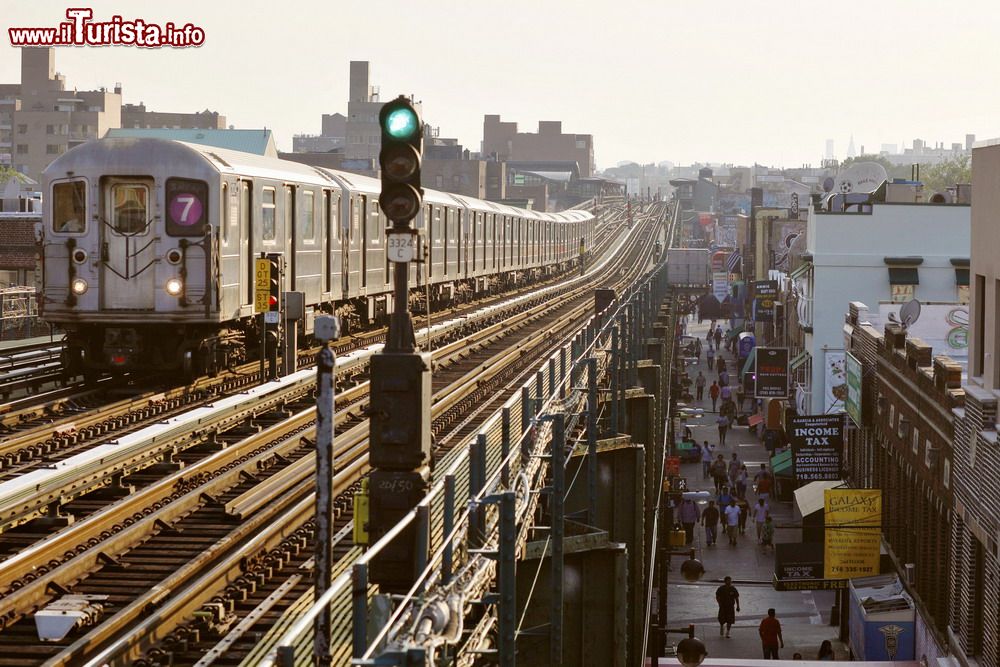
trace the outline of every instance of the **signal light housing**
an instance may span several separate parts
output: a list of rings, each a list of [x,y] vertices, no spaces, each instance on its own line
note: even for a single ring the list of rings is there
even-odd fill
[[[381,189],[379,204],[385,215],[395,223],[407,223],[418,214],[422,200],[421,176],[422,124],[419,115],[406,97],[402,96],[384,105],[379,116],[382,139],[379,161],[381,170]]]

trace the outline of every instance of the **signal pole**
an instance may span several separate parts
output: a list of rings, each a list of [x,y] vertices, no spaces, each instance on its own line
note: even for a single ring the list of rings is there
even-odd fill
[[[430,435],[431,355],[417,351],[408,299],[409,263],[414,260],[417,232],[410,224],[420,211],[423,192],[420,182],[423,125],[418,114],[406,97],[400,97],[384,105],[379,115],[382,143],[380,154],[381,180],[380,208],[393,225],[387,230],[387,256],[393,267],[393,309],[385,348],[371,359],[370,424],[370,504],[369,527],[370,543],[375,543],[421,501],[429,483],[431,458]],[[412,585],[428,555],[427,542],[422,542],[424,554],[418,554],[417,526],[412,524],[371,561],[370,581],[379,585],[382,593],[405,593]]]

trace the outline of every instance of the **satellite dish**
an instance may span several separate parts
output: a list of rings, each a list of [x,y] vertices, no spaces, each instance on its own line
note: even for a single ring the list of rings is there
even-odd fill
[[[908,327],[915,323],[918,319],[921,311],[921,304],[917,299],[913,299],[901,305],[899,316],[904,327]]]
[[[880,185],[888,179],[887,172],[883,166],[875,162],[859,162],[852,165],[847,169],[839,173],[836,177],[833,190],[841,194],[860,193],[867,193],[875,191]]]

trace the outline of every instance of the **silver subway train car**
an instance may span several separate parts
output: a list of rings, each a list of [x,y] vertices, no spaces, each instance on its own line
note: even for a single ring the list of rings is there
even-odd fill
[[[54,160],[44,173],[43,311],[45,319],[67,331],[63,362],[69,374],[140,370],[180,371],[192,375],[215,371],[244,360],[247,348],[256,350],[254,259],[266,252],[283,256],[282,290],[304,292],[307,311],[302,333],[310,334],[312,318],[318,312],[336,312],[353,324],[377,322],[391,309],[391,278],[385,244],[386,220],[378,206],[379,180],[251,154],[160,139],[113,138],[87,142]],[[579,262],[579,245],[593,246],[595,219],[589,212],[540,213],[427,189],[417,224],[422,264],[411,263],[410,287],[429,286],[436,302],[456,301],[503,286],[527,282]]]

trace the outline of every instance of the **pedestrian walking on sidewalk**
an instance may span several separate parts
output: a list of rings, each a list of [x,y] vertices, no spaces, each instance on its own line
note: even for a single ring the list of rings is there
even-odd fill
[[[755,491],[759,499],[763,499],[765,502],[769,499],[773,486],[773,478],[766,468],[765,464],[761,463],[759,472],[755,476],[754,480],[755,486]]]
[[[778,649],[784,647],[784,645],[780,623],[776,617],[776,611],[773,607],[768,610],[768,616],[762,620],[759,626],[759,633],[762,643],[764,659],[779,660]]]
[[[724,578],[724,584],[717,589],[716,594],[716,599],[719,607],[718,616],[718,620],[720,624],[720,636],[730,637],[731,628],[735,621],[735,613],[741,611],[740,606],[740,598],[738,590],[732,584],[732,579],[729,575]]]
[[[750,511],[749,505],[746,500],[737,498],[737,504],[740,510],[739,521],[739,533],[741,536],[745,535],[746,530],[746,526]]]
[[[738,473],[736,481],[736,496],[741,499],[746,499],[746,491],[748,483],[748,471],[745,464],[741,464],[739,473]]]
[[[714,462],[713,462],[711,470],[715,485],[716,493],[718,493],[726,486],[727,474],[727,465],[722,454],[719,454]]]
[[[774,527],[773,518],[768,514],[761,532],[761,539],[762,551],[767,551],[769,547],[772,554],[774,551],[773,543],[775,526]]]
[[[728,463],[727,475],[729,480],[730,488],[736,492],[736,483],[742,463],[739,459],[737,452],[732,452],[731,459]],[[738,492],[735,496],[739,497]]]
[[[720,414],[716,421],[718,429],[720,446],[725,448],[726,442],[726,435],[729,428],[729,417]]]
[[[735,547],[738,543],[738,534],[740,513],[740,509],[737,504],[734,498],[730,500],[729,506],[725,508],[726,530],[730,545]]]
[[[832,661],[836,660],[831,641],[829,640],[823,640],[819,649],[817,660],[824,661]]]
[[[680,519],[685,532],[685,544],[689,546],[694,543],[694,527],[699,521],[701,513],[699,509],[692,499],[686,497],[682,502],[680,507],[679,514]]]
[[[713,370],[714,366],[715,358],[715,350],[710,346],[706,354],[706,358],[709,370]]]
[[[710,477],[713,458],[712,450],[714,449],[706,439],[701,447],[701,459],[703,471],[703,479],[707,479]]]
[[[756,536],[758,543],[761,543],[763,526],[769,514],[770,506],[763,498],[758,498],[757,504],[753,508],[753,515],[756,528]]]
[[[727,371],[727,365],[724,358],[719,354],[715,367],[716,371],[721,375],[723,373]]]
[[[742,412],[745,396],[745,391],[742,383],[737,383],[735,390],[735,397],[736,407],[738,408],[738,412]]]
[[[716,349],[719,350],[721,349],[721,343],[723,335],[721,325],[716,327],[714,335],[715,345]]]
[[[731,493],[729,487],[723,486],[722,490],[719,492],[718,499],[718,505],[723,513],[734,498]]]
[[[717,530],[720,517],[719,511],[715,504],[715,500],[710,500],[706,509],[702,512],[701,521],[705,529],[705,533],[707,546],[714,546],[717,540]]]
[[[707,381],[707,380],[700,370],[695,380],[696,394],[696,400],[702,401],[704,396],[704,391]]]
[[[695,355],[698,362],[700,363],[702,352],[702,344],[700,339],[695,338]]]
[[[709,389],[709,395],[712,401],[712,411],[715,412],[718,398],[720,393],[720,388],[715,380]]]

